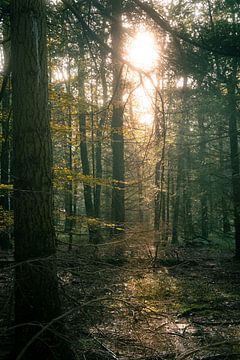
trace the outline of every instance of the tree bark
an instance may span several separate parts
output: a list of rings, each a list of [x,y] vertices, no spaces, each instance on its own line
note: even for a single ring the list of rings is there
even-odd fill
[[[73,168],[72,161],[73,157],[72,146],[72,117],[71,113],[72,111],[70,101],[70,99],[67,108],[67,112],[66,127],[67,127],[65,151],[66,167],[69,172],[70,176],[67,182],[65,192],[65,200],[64,198],[65,206],[65,216],[66,214],[65,223],[65,231],[69,237],[69,251],[72,250],[72,237],[73,237],[72,233],[74,224],[73,213],[73,183],[72,176]],[[68,67],[68,80],[66,84],[66,90],[69,100],[71,95],[70,64],[69,60]]]
[[[11,118],[10,99],[9,79],[8,74],[9,69],[10,65],[10,46],[9,42],[5,42],[3,46],[4,66],[3,72],[4,76],[7,80],[6,85],[4,91],[2,95],[2,131],[1,154],[0,159],[1,173],[0,182],[5,185],[9,184],[10,174],[10,122]],[[7,223],[5,228],[0,230],[0,249],[7,250],[11,248],[10,237]],[[5,211],[10,210],[10,199],[8,190],[0,190],[0,207]],[[4,39],[9,38],[9,26],[3,21],[3,35]]]
[[[221,180],[221,187],[220,189],[221,193],[221,197],[222,217],[222,230],[224,235],[229,234],[231,230],[231,228],[229,218],[229,211],[226,199],[226,195],[224,190],[226,186],[226,181],[224,177]],[[224,133],[221,125],[218,128],[218,133],[219,141],[218,146],[219,144],[219,172],[221,176],[224,174],[224,165],[223,144],[223,140],[222,138]]]
[[[209,231],[209,226],[208,205],[208,196],[207,189],[209,185],[208,184],[208,177],[206,173],[206,164],[205,166],[206,158],[206,147],[207,141],[206,132],[204,124],[204,120],[202,116],[200,115],[198,119],[198,122],[200,134],[199,161],[200,159],[200,173],[199,178],[200,192],[201,214],[201,235],[204,239],[208,239]]]
[[[82,170],[84,176],[88,177],[91,175],[90,168],[88,151],[87,140],[86,115],[84,108],[83,110],[85,99],[85,91],[84,87],[85,73],[83,68],[83,64],[79,64],[78,75],[79,100],[79,119],[80,141],[80,150]],[[85,183],[83,184],[84,190],[84,198],[86,214],[89,220],[95,216],[94,210],[93,193],[91,185]],[[95,224],[88,223],[89,241],[90,243],[97,244],[100,238],[100,233],[98,229]],[[81,53],[82,59],[85,56]]]
[[[234,60],[233,68],[231,78],[228,84],[228,94],[227,98],[228,102],[229,133],[230,145],[230,152],[232,175],[232,185],[233,197],[234,215],[235,237],[235,255],[238,260],[240,260],[240,179],[239,156],[238,138],[237,121],[237,101],[236,96],[237,74],[238,67],[237,65],[237,61]]]
[[[25,360],[36,359],[67,359],[72,359],[72,355],[65,341],[56,334],[62,331],[62,324],[56,321],[49,329],[43,332],[33,340],[34,336],[47,324],[60,315],[60,304],[56,271],[55,248],[55,237],[53,224],[52,158],[49,117],[48,112],[46,28],[46,4],[44,0],[12,0],[11,6],[12,73],[13,79],[13,144],[14,166],[14,222],[15,256],[16,265],[15,272],[15,350],[14,359],[20,358]],[[28,344],[27,350],[23,351]]]
[[[182,150],[180,147],[179,151],[180,153],[178,157],[177,164],[176,186],[174,198],[173,218],[172,221],[172,243],[174,244],[178,244],[179,220],[180,200],[180,191],[182,180],[182,158],[181,160],[182,154]]]
[[[119,56],[117,57],[113,56],[113,108],[111,125],[112,135],[111,137],[112,141],[112,174],[113,178],[112,201],[112,221],[115,225],[115,232],[118,232],[118,228],[124,229],[125,213],[125,208],[124,183],[125,179],[124,168],[124,146],[123,123],[123,115],[124,109],[122,97],[123,95],[122,70],[122,66],[119,60],[121,51],[122,41],[122,21],[121,17],[122,13],[122,0],[110,0],[112,11],[112,16],[113,18],[111,31],[112,35],[112,45],[113,53]]]
[[[102,155],[102,143],[103,131],[103,127],[106,122],[107,118],[107,111],[103,110],[101,117],[98,125],[97,136],[97,140],[95,150],[96,172],[96,177],[99,181],[103,176]],[[101,54],[100,75],[103,95],[102,97],[103,105],[103,109],[107,106],[107,101],[108,97],[107,90],[106,67],[106,53],[103,49]],[[94,201],[95,216],[98,218],[100,217],[101,201],[101,196],[102,188],[101,184],[96,184],[95,188]]]

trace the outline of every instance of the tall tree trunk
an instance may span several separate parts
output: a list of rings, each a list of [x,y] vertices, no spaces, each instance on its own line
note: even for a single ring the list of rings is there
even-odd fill
[[[222,228],[223,234],[227,234],[230,232],[231,228],[229,218],[229,212],[227,204],[225,190],[224,192],[225,187],[224,170],[224,165],[223,144],[223,138],[222,140],[223,135],[223,131],[222,126],[218,126],[219,150],[219,170],[220,176],[224,176],[223,177],[221,181],[221,189],[220,187],[221,197],[222,217]]]
[[[161,221],[162,221],[161,228],[161,232],[162,242],[165,246],[166,245],[165,241],[166,237],[166,193],[164,192],[162,192],[162,208]]]
[[[200,133],[200,145],[199,149],[200,171],[199,179],[200,189],[200,193],[201,215],[201,235],[204,239],[208,239],[209,231],[209,225],[208,204],[208,194],[207,190],[208,186],[208,176],[206,173],[206,164],[205,166],[206,158],[206,145],[207,143],[206,132],[204,124],[204,120],[201,114],[198,118],[198,122]]]
[[[67,170],[69,171],[70,177],[67,182],[66,186],[65,195],[65,216],[66,214],[65,223],[65,231],[69,237],[69,250],[72,250],[72,234],[74,221],[73,216],[73,185],[72,174],[73,170],[72,161],[73,154],[72,153],[72,121],[70,99],[71,94],[70,65],[70,61],[69,59],[68,68],[68,80],[66,84],[66,89],[68,97],[67,116],[66,123],[67,127],[66,140],[66,148],[65,152],[66,166]]]
[[[232,177],[233,204],[234,208],[234,215],[235,237],[235,255],[238,260],[240,260],[240,180],[239,157],[238,135],[237,122],[237,103],[236,96],[237,74],[238,67],[236,59],[234,61],[233,68],[230,80],[228,84],[228,93],[227,97],[228,101],[228,108],[229,128],[230,150]]]
[[[96,173],[96,177],[99,181],[103,176],[102,155],[102,143],[103,131],[103,127],[106,122],[107,118],[107,112],[105,108],[107,105],[107,101],[108,97],[107,90],[106,67],[106,53],[102,51],[101,56],[100,73],[101,81],[103,96],[102,98],[103,102],[103,111],[98,125],[97,136],[97,140],[95,148]],[[94,205],[95,211],[95,215],[97,218],[100,216],[101,200],[101,184],[97,184],[95,187]]]
[[[184,219],[184,238],[187,243],[191,242],[193,238],[194,234],[192,214],[192,185],[191,181],[192,165],[192,159],[190,146],[187,140],[184,146],[184,180],[183,193],[184,213],[183,211]],[[189,120],[189,116],[190,115],[186,114],[185,119],[185,125],[184,134],[186,138],[191,136],[189,128],[190,128]]]
[[[187,83],[188,79],[185,75],[183,80],[182,99],[182,112],[183,110],[182,124],[179,125],[177,141],[177,151],[178,155],[177,160],[177,166],[176,185],[174,197],[173,215],[172,222],[172,244],[178,244],[179,240],[179,226],[180,204],[180,192],[184,179],[184,174],[183,169],[185,161],[184,156],[184,133],[186,126],[186,95]]]
[[[112,145],[112,174],[113,178],[112,201],[112,221],[115,225],[115,232],[118,232],[118,228],[124,229],[125,213],[125,208],[124,183],[125,179],[124,168],[124,146],[123,123],[123,117],[124,107],[122,98],[123,94],[122,66],[118,58],[113,55],[113,108],[111,125],[112,135],[111,133]],[[110,0],[112,11],[112,27],[111,29],[113,53],[120,56],[122,45],[122,0]]]
[[[155,241],[157,244],[160,240],[160,232],[159,234],[160,228],[161,206],[161,180],[162,176],[161,172],[162,168],[161,149],[160,150],[161,142],[161,117],[159,109],[159,101],[160,101],[158,92],[159,86],[156,88],[155,95],[154,124],[154,132],[155,150],[156,154],[155,175],[155,188],[156,188],[154,196],[154,221]],[[158,79],[158,84],[159,85],[159,77]]]
[[[170,180],[171,177],[170,172],[170,162],[168,159],[167,168],[167,187],[166,192],[167,190],[166,201],[166,228],[165,239],[165,243],[168,243],[169,232],[170,224]]]
[[[95,175],[98,183],[100,179],[102,179],[103,172],[102,165],[102,127],[103,123],[102,118],[98,124],[99,128],[97,131],[97,140],[95,148],[95,153],[96,171]],[[95,215],[98,219],[100,216],[101,196],[101,186],[99,183],[95,185],[94,200],[94,209]]]
[[[50,127],[48,115],[46,25],[46,5],[44,0],[12,0],[11,5],[11,23],[13,94],[13,129],[14,161],[14,214],[15,262],[15,352],[14,359],[71,359],[72,355],[68,349],[68,345],[58,333],[62,331],[62,325],[57,321],[53,321],[61,314],[56,270],[55,249],[55,237],[53,225],[52,170],[52,157],[50,131]],[[43,331],[43,327],[51,322],[52,326]]]
[[[141,224],[145,223],[144,222],[144,218],[143,203],[143,186],[142,169],[142,165],[140,162],[139,167],[137,167],[137,172],[138,190],[138,219],[140,223]]]
[[[180,191],[182,179],[182,161],[181,157],[182,155],[180,151],[179,149],[179,151],[180,153],[178,157],[177,164],[177,168],[176,185],[174,197],[173,217],[172,222],[172,243],[174,244],[178,244],[179,222],[180,199]]]
[[[154,236],[155,248],[154,263],[157,259],[161,239],[164,240],[165,235],[165,194],[163,193],[163,189],[165,174],[165,161],[166,139],[166,125],[164,103],[163,96],[159,90],[160,86],[156,89],[155,102],[155,112],[154,116],[155,130],[155,149],[157,157],[157,161],[155,167],[155,188],[156,186],[154,209]],[[159,84],[159,80],[160,74],[158,74],[158,86]],[[163,83],[162,85],[162,93],[163,91]],[[162,76],[163,79],[163,73]]]
[[[6,87],[2,96],[2,136],[0,162],[1,169],[1,173],[0,182],[5,185],[9,184],[10,174],[10,121],[11,117],[10,100],[9,79],[7,74],[9,70],[10,62],[10,47],[8,42],[3,44],[4,67],[3,71],[4,75],[7,79]],[[11,247],[9,229],[7,223],[4,228],[0,230],[0,249],[7,250]],[[8,190],[0,190],[0,207],[4,211],[10,210],[10,199]],[[6,39],[9,37],[9,26],[4,21],[3,26],[3,38]]]
[[[91,175],[90,168],[88,151],[87,140],[86,115],[85,109],[83,109],[84,105],[85,97],[85,91],[84,87],[85,73],[83,68],[83,64],[79,64],[78,75],[78,85],[80,101],[79,102],[79,118],[80,140],[80,150],[82,170],[84,176],[88,177]],[[83,184],[84,190],[84,198],[86,213],[89,221],[88,225],[89,237],[89,242],[94,244],[98,243],[100,238],[100,234],[98,229],[95,224],[91,224],[91,218],[95,217],[94,209],[93,194],[91,185],[85,183]],[[82,56],[83,59],[83,53]]]
[[[162,161],[158,160],[155,166],[155,186],[156,188],[154,200],[154,228],[156,236],[155,237],[155,242],[159,237],[160,226],[160,222],[161,208],[160,210],[161,202],[161,162]]]

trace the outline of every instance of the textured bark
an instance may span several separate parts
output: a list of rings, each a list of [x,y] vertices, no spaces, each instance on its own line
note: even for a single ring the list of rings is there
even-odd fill
[[[123,94],[122,71],[122,66],[118,59],[120,56],[122,41],[122,21],[121,17],[122,9],[122,0],[110,0],[113,18],[111,31],[112,39],[112,45],[113,53],[119,56],[118,58],[113,57],[113,109],[111,125],[112,133],[112,164],[113,168],[112,171],[113,179],[112,202],[112,222],[118,227],[124,228],[125,214],[125,207],[124,184],[125,179],[124,170],[124,147],[123,124],[123,116],[124,108],[122,98]]]
[[[11,117],[10,102],[10,97],[9,80],[8,73],[10,65],[10,46],[9,42],[5,42],[3,46],[4,66],[3,74],[6,79],[6,84],[2,96],[2,130],[1,153],[0,158],[1,174],[0,180],[1,184],[9,184],[10,174],[10,121]],[[10,239],[10,235],[7,227],[0,231],[0,249],[7,250],[11,247]],[[9,194],[7,190],[0,190],[0,207],[5,211],[10,210],[10,199]],[[4,22],[3,25],[3,33],[4,39],[9,38],[9,28],[8,24]]]
[[[65,342],[54,333],[62,330],[62,325],[56,322],[33,341],[33,336],[60,314],[60,303],[58,292],[55,257],[55,238],[52,220],[53,201],[52,196],[52,163],[50,129],[48,114],[47,73],[46,28],[45,10],[46,6],[44,0],[12,0],[11,5],[11,23],[13,91],[13,144],[14,166],[14,214],[15,218],[14,229],[16,266],[15,271],[15,336],[15,359],[27,344],[31,344],[22,355],[20,359],[65,359],[68,351]]]

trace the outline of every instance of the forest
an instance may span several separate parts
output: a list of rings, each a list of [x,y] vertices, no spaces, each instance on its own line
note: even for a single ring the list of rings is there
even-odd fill
[[[0,360],[240,360],[240,166],[239,143],[240,106],[240,0],[0,0]]]

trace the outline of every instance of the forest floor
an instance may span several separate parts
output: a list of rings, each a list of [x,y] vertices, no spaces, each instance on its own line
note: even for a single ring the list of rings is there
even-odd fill
[[[153,268],[153,246],[149,245],[151,241],[151,233],[135,232],[126,234],[125,239],[100,245],[97,258],[93,259],[78,246],[68,253],[63,247],[59,249],[59,275],[61,292],[66,313],[66,324],[69,336],[78,359],[85,360],[181,360],[186,359],[207,360],[240,359],[240,264],[234,261],[232,251],[211,247],[175,247],[167,246],[159,250],[158,258]],[[0,276],[0,297],[1,305],[0,336],[1,345],[0,358],[11,345],[11,337],[7,336],[6,328],[11,325],[12,288],[9,273],[5,267]]]

